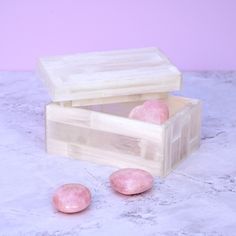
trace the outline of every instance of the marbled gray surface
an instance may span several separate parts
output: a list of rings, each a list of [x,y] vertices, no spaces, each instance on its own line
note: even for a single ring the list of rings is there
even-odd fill
[[[44,86],[37,78],[33,72],[0,72],[0,236],[25,235],[29,236],[54,235],[78,235],[83,236],[98,235],[113,235],[184,236],[236,236],[236,90],[236,72],[213,73],[209,72],[184,74],[183,89],[177,94],[201,99],[203,103],[202,145],[199,150],[192,155],[165,179],[156,178],[153,190],[138,196],[127,197],[116,194],[110,188],[108,180],[109,175],[116,169],[112,167],[98,165],[62,157],[46,155],[44,147],[44,107],[50,100]],[[69,182],[79,182],[85,184],[91,189],[93,197],[92,205],[87,210],[80,214],[66,215],[56,212],[51,205],[51,197],[55,189],[60,185]]]

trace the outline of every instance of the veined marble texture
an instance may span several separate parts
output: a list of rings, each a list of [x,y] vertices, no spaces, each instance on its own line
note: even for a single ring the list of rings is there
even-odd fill
[[[103,166],[64,157],[46,155],[44,138],[44,108],[50,99],[44,86],[33,72],[0,72],[0,236],[12,236],[16,235],[37,236],[62,236],[77,235],[81,236],[100,235],[124,236],[128,235],[149,236],[236,236],[236,230],[236,72],[206,72],[184,73],[183,86],[182,90],[175,94],[201,99],[203,104],[202,143],[200,149],[179,165],[177,169],[164,179],[155,178],[155,186],[151,191],[135,196],[121,196],[110,188],[108,176],[117,168],[107,166]],[[51,203],[51,197],[57,187],[65,183],[78,182],[90,188],[93,198],[91,206],[85,211],[79,214],[65,215],[54,210]]]

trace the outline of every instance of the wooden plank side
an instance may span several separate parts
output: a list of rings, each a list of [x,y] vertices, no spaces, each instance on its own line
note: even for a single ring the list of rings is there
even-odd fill
[[[122,96],[105,97],[101,98],[91,99],[83,99],[79,100],[71,101],[71,106],[75,107],[92,105],[103,104],[108,104],[125,102],[142,101],[152,99],[161,99],[166,98],[168,97],[168,93],[148,93],[146,94],[138,94]]]
[[[146,160],[144,160],[136,156],[126,155],[113,152],[105,151],[101,149],[75,144],[69,144],[68,152],[68,156],[74,157],[85,161],[90,161],[95,163],[108,165],[115,166],[121,168],[138,168],[146,170],[150,172],[155,175],[162,176],[161,167],[162,164],[157,162]]]
[[[171,154],[170,156],[171,150],[171,125],[166,125],[165,128],[163,136],[163,140],[164,154],[164,163],[162,169],[163,167],[163,175],[165,176],[169,174],[172,169],[171,166]]]
[[[91,117],[92,111],[87,110],[83,109],[68,107],[60,106],[59,104],[53,103],[51,103],[46,106],[46,116],[48,121],[53,121],[62,123],[66,124],[70,124],[76,126],[87,127],[91,127]]]
[[[50,103],[52,104],[47,105],[47,120],[52,121],[68,124],[76,126],[87,127],[95,130],[99,130],[127,136],[131,137],[142,138],[149,140],[155,140],[155,142],[161,142],[162,126],[160,126],[153,124],[131,119],[118,116],[115,116],[98,112],[77,108],[67,107],[63,107],[54,103]]]
[[[52,121],[47,121],[47,138],[57,140],[61,142],[76,143],[108,151],[116,152],[116,153],[133,155],[141,157],[142,159],[153,160],[157,162],[162,162],[163,160],[162,146],[158,142],[152,141],[148,141],[144,139],[121,135],[115,134],[114,133],[101,131],[88,128],[65,124]]]
[[[195,105],[191,111],[190,117],[191,121],[190,133],[189,148],[189,153],[191,153],[197,149],[200,145],[201,137],[201,121],[202,105],[200,101],[198,101]]]
[[[65,82],[64,87],[70,87],[75,90],[76,89],[83,91],[84,90],[91,90],[119,88],[133,86],[138,86],[152,84],[163,83],[167,81],[174,76],[180,75],[180,73],[174,66],[170,65],[166,65],[156,66],[155,64],[151,67],[148,63],[144,68],[138,65],[134,65],[133,68],[125,68],[118,70],[114,70],[108,71],[110,70],[99,71],[99,69],[94,69],[88,70],[84,72],[72,73],[67,76],[64,82]]]
[[[165,77],[162,77],[158,83],[147,84],[139,86],[134,85],[121,88],[112,88],[96,90],[81,90],[73,89],[73,87],[67,89],[65,85],[61,88],[57,88],[54,95],[53,100],[55,102],[60,101],[64,101],[79,100],[86,99],[107,98],[118,97],[130,95],[154,93],[163,93],[171,91],[175,91],[178,90],[181,85],[181,81],[178,79],[179,75],[169,75]]]
[[[164,167],[164,176],[168,175],[176,166],[199,146],[200,140],[200,129],[201,106],[199,100],[182,97],[178,97],[172,96],[169,101],[169,105],[174,106],[174,110],[175,114],[165,123],[164,140],[164,144],[165,152],[164,158],[165,162]],[[182,102],[183,106],[181,104]]]

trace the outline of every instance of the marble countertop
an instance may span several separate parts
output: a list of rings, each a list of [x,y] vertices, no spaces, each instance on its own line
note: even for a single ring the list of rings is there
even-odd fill
[[[33,72],[0,72],[0,236],[25,235],[30,236],[67,235],[76,235],[83,236],[98,235],[175,236],[236,236],[236,89],[236,72],[210,72],[184,73],[183,89],[176,94],[201,99],[203,104],[202,142],[200,149],[193,154],[165,179],[155,178],[155,185],[152,191],[132,197],[125,197],[111,191],[107,177],[117,168],[106,166],[101,166],[68,158],[48,155],[45,151],[44,142],[44,107],[50,100],[46,89]],[[56,212],[51,205],[51,197],[55,189],[60,185],[68,182],[80,182],[92,189],[93,201],[89,209],[80,214],[66,215]]]

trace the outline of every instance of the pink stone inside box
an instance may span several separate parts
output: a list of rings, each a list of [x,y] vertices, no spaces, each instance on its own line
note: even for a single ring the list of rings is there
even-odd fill
[[[41,77],[45,82],[52,97],[53,102],[46,106],[46,144],[48,153],[72,157],[92,162],[120,167],[134,167],[147,170],[155,175],[165,176],[173,170],[178,164],[198,147],[200,143],[201,109],[200,100],[171,96],[170,92],[180,89],[181,83],[181,74],[177,69],[162,52],[155,48],[89,53],[46,58],[42,58],[39,65]],[[160,99],[167,103],[170,111],[170,117],[163,125],[158,125],[128,118],[129,112],[136,106],[141,104],[148,99]]]

